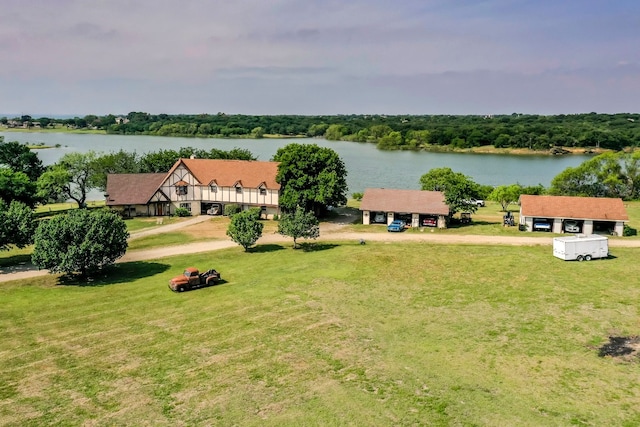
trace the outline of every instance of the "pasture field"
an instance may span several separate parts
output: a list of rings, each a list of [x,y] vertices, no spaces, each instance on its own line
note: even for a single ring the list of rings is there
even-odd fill
[[[423,243],[392,243],[320,242],[295,251],[288,245],[261,245],[248,254],[238,248],[208,253],[117,265],[109,276],[84,285],[61,282],[54,276],[3,283],[0,287],[0,425],[30,426],[51,425],[236,425],[240,426],[435,425],[516,426],[601,425],[635,426],[640,424],[640,364],[638,358],[599,357],[598,350],[612,336],[640,335],[640,267],[637,249],[613,248],[611,259],[583,263],[564,262],[552,256],[550,246],[508,246],[434,245]],[[223,284],[180,294],[169,292],[167,281],[188,265],[221,271]]]

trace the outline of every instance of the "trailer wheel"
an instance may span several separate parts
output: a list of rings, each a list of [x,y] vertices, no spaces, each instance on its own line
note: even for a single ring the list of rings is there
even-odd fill
[[[187,289],[183,286],[180,286],[177,288],[178,292],[183,292]]]
[[[576,260],[580,262],[583,261],[583,257],[582,255],[578,255],[576,259]]]
[[[590,261],[592,259],[591,255],[585,255],[584,259],[586,260],[584,261]]]

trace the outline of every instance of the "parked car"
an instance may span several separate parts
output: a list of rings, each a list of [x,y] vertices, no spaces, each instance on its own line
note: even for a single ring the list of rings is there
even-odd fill
[[[437,225],[437,219],[433,218],[425,218],[423,221],[422,225],[425,226],[432,227],[436,227]]]
[[[573,220],[565,220],[564,223],[564,228],[566,232],[573,233],[580,233],[580,227],[578,222]]]
[[[374,218],[374,222],[377,223],[384,223],[386,218],[384,214],[382,213],[377,213]]]
[[[469,205],[475,205],[478,207],[484,207],[485,205],[485,201],[481,199],[470,199],[468,200],[464,200],[464,204],[465,203]]]
[[[550,223],[542,221],[538,221],[533,223],[533,231],[551,231],[552,227]]]
[[[387,228],[388,232],[400,232],[404,230],[405,226],[405,225],[404,221],[400,220],[395,220],[390,224],[389,224]]]

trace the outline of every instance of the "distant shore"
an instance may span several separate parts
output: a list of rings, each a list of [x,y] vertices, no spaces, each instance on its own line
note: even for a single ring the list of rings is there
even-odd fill
[[[468,153],[483,154],[528,155],[549,156],[556,155],[589,154],[598,155],[611,150],[594,147],[555,147],[549,150],[539,150],[524,148],[498,148],[492,145],[467,148],[457,148],[450,146],[428,145],[414,151],[419,151],[443,153]],[[97,134],[108,135],[105,130],[93,129],[70,129],[65,127],[47,128],[11,128],[0,126],[0,132],[31,133],[58,133],[81,134]],[[295,135],[265,134],[260,138],[255,139],[297,139],[312,138],[305,135]],[[247,136],[240,137],[214,138],[215,139],[252,139]],[[28,146],[33,149],[38,149],[53,148],[48,146],[32,146]],[[184,137],[183,135],[167,135],[169,136]]]

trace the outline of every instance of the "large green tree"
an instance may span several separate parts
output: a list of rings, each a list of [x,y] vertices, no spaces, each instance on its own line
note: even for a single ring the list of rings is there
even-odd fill
[[[320,147],[315,144],[297,144],[293,143],[279,149],[272,160],[280,162],[276,179],[282,186],[279,202],[284,211],[293,212],[299,205],[306,211],[311,211],[318,215],[329,205],[337,206],[345,204],[347,200],[346,196],[348,189],[346,178],[347,173],[344,163],[336,152],[329,148]]]
[[[510,204],[518,203],[519,198],[523,191],[523,187],[518,184],[513,184],[511,185],[502,185],[495,188],[490,194],[488,198],[493,201],[500,203],[503,211],[507,211]]]
[[[183,147],[178,150],[160,150],[156,152],[147,153],[141,156],[139,162],[139,171],[143,173],[167,173],[179,158],[188,158],[192,157],[203,159],[222,159],[245,160],[256,160],[256,158],[249,150],[238,148],[234,148],[228,151],[218,149],[214,148],[208,151],[191,147]]]
[[[39,267],[47,269],[54,273],[59,272],[69,275],[79,273],[81,277],[90,277],[111,265],[126,252],[129,234],[123,220],[118,214],[107,209],[94,210],[78,209],[65,214],[55,216],[49,220],[43,220],[36,229],[32,262]]]
[[[232,215],[231,220],[226,233],[233,241],[243,247],[245,252],[256,243],[258,239],[262,236],[263,224],[260,220],[260,209],[255,208]]]
[[[308,212],[300,207],[296,207],[295,211],[291,213],[284,213],[281,218],[278,224],[278,233],[282,235],[292,237],[295,250],[297,247],[297,239],[302,238],[307,239],[309,238],[314,239],[318,238],[320,234],[318,221],[313,212]]]
[[[37,183],[39,196],[47,200],[64,200],[71,199],[75,201],[80,208],[85,208],[87,195],[91,189],[98,188],[95,183],[97,171],[95,165],[97,154],[92,151],[85,153],[77,153],[77,152],[65,154],[59,161],[40,176]]]
[[[128,152],[121,150],[117,152],[105,154],[97,156],[93,163],[93,167],[94,173],[92,173],[92,187],[95,187],[105,192],[107,181],[107,174],[114,174],[138,173],[140,169],[139,161],[135,152]]]
[[[44,171],[44,168],[41,161],[36,153],[29,149],[27,145],[15,141],[9,142],[4,142],[4,137],[0,136],[0,166],[5,166],[16,172],[22,172],[28,176],[30,180],[35,182]]]
[[[6,167],[0,167],[0,199],[1,199],[8,203],[15,200],[24,203],[30,207],[33,207],[39,199],[37,195],[37,189],[36,182],[32,181],[24,172],[18,171],[18,172]]]
[[[25,204],[17,201],[13,201],[8,205],[0,198],[0,250],[8,250],[11,245],[22,248],[33,243],[34,232],[36,228],[36,221],[32,209]]]
[[[601,197],[618,197],[630,200],[640,199],[640,151],[630,153],[623,152],[602,154],[586,161],[576,167],[569,167],[555,177],[552,181],[549,193],[557,195]]]
[[[460,211],[471,212],[475,212],[478,206],[470,201],[474,199],[479,198],[480,186],[463,173],[455,172],[450,168],[444,167],[442,168],[434,168],[420,178],[420,182],[422,190],[441,191],[445,194],[445,202],[450,207],[450,216]]]

